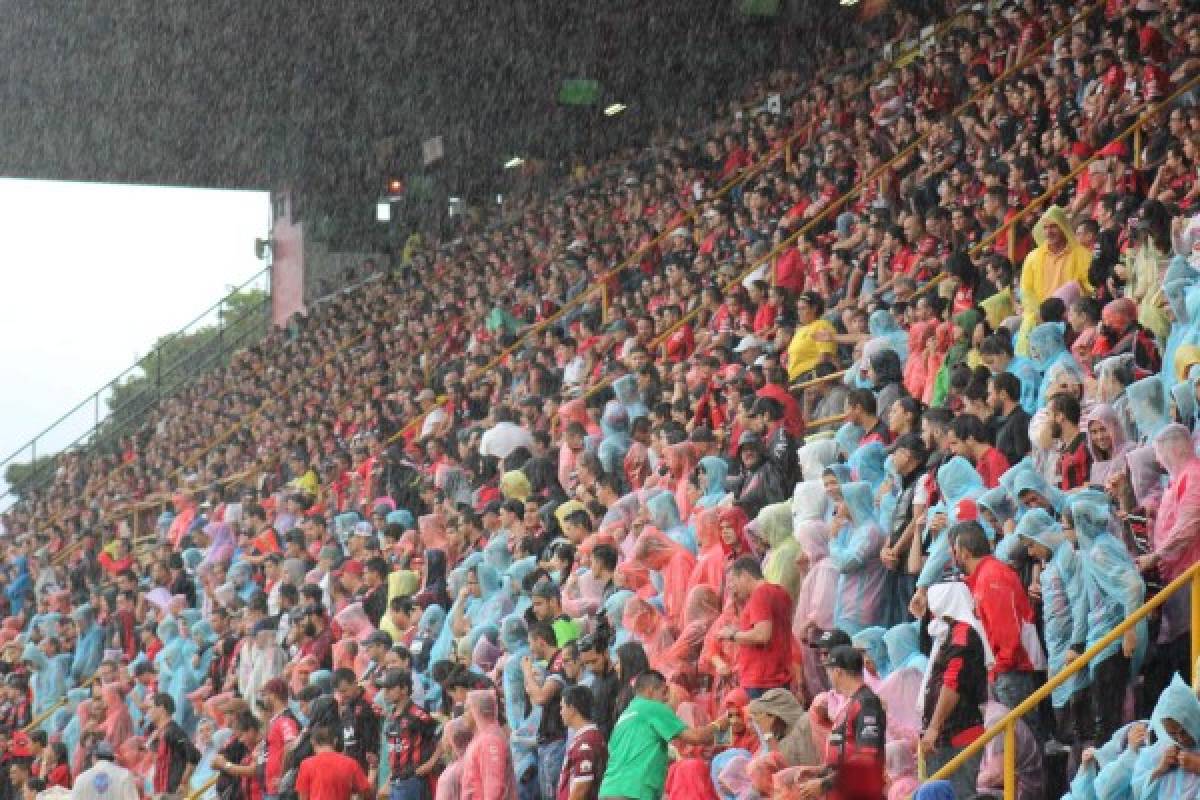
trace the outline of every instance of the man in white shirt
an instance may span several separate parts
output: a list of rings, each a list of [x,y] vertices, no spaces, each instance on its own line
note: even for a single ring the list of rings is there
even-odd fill
[[[102,740],[95,747],[95,763],[91,768],[78,775],[75,779],[71,793],[73,800],[139,800],[139,793],[135,780],[129,771],[115,763],[115,754],[112,746],[109,742]]]
[[[527,429],[515,423],[512,409],[503,405],[495,408],[494,415],[496,424],[483,433],[479,445],[479,453],[484,456],[494,456],[502,461],[518,447],[526,447],[532,451],[534,442],[532,435]]]

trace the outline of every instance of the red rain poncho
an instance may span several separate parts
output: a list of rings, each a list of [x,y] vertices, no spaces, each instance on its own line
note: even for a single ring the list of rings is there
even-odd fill
[[[677,629],[681,627],[689,586],[689,581],[695,566],[695,558],[683,547],[655,528],[646,527],[636,541],[634,552],[635,559],[649,569],[660,574],[662,581],[661,595],[668,620]]]
[[[720,613],[720,600],[715,590],[706,585],[693,586],[688,595],[680,633],[664,658],[663,665],[668,680],[681,680],[688,685],[692,685],[688,677],[696,675],[702,649],[708,632]]]
[[[747,750],[753,752],[760,746],[758,737],[753,728],[748,722],[745,710],[751,701],[747,692],[739,686],[727,691],[722,698],[719,710],[720,714],[726,714],[730,711],[735,711],[740,721],[740,731],[732,729],[732,737],[731,748]],[[734,728],[738,727],[736,722]]]
[[[665,619],[654,606],[640,597],[634,596],[625,603],[622,625],[636,640],[640,641],[651,665],[657,669],[674,641]]]
[[[701,510],[695,517],[696,535],[699,552],[695,566],[689,579],[689,584],[693,586],[707,585],[718,592],[723,590],[725,573],[728,563],[725,547],[721,539],[719,521],[720,510],[715,508]]]
[[[463,797],[462,788],[462,775],[465,754],[472,739],[472,732],[463,717],[458,717],[447,722],[442,738],[449,743],[454,759],[438,778],[434,800],[459,800]]]
[[[669,769],[664,787],[665,796],[673,798],[687,798],[687,800],[720,800],[711,782],[709,762],[700,758],[687,758],[673,762]]]

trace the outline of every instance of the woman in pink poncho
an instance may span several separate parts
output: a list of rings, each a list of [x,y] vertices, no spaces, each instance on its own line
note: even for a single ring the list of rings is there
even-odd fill
[[[472,739],[472,732],[465,718],[460,717],[450,720],[446,725],[443,734],[443,741],[453,759],[449,766],[440,775],[437,782],[435,800],[462,800],[462,776],[465,754]]]
[[[1138,559],[1140,569],[1157,565],[1164,581],[1174,580],[1200,558],[1200,458],[1196,457],[1191,435],[1187,428],[1178,424],[1171,424],[1162,429],[1154,438],[1153,445],[1156,459],[1168,472],[1169,482],[1162,498],[1154,528],[1153,538],[1154,552]]]
[[[681,683],[691,689],[699,689],[701,685],[699,678],[699,660],[706,636],[720,613],[720,600],[715,590],[707,585],[692,586],[688,594],[681,630],[679,635],[664,657],[663,662],[664,673],[668,679]]]
[[[797,485],[793,498],[793,534],[799,543],[798,566],[804,576],[797,595],[793,621],[793,634],[803,651],[803,684],[806,696],[811,698],[824,689],[827,683],[818,653],[806,644],[819,632],[833,628],[833,608],[839,572],[829,559],[829,528],[823,517],[824,509],[827,501],[821,481],[809,481]]]
[[[688,484],[692,474],[698,463],[699,457],[694,445],[689,442],[681,442],[668,447],[665,456],[665,462],[670,472],[669,482],[663,487],[673,492],[681,519],[687,520],[691,513],[691,502]]]
[[[726,553],[721,539],[719,521],[719,508],[708,508],[700,511],[695,517],[696,535],[699,553],[692,574],[689,579],[689,584],[693,586],[707,585],[718,592],[722,591],[727,563]]]
[[[674,638],[663,615],[647,601],[637,596],[628,599],[624,608],[622,624],[635,640],[640,641],[650,663],[655,669],[659,669],[665,656],[674,642]]]
[[[661,595],[667,618],[676,630],[681,626],[689,587],[689,581],[695,566],[695,558],[683,547],[655,528],[646,527],[636,541],[634,555],[637,561],[660,575],[662,580]]]
[[[102,724],[106,740],[115,748],[132,735],[133,725],[130,713],[124,697],[123,688],[117,683],[106,683],[101,690],[101,697],[105,709],[104,720]]]
[[[498,706],[495,693],[491,690],[474,690],[467,693],[464,718],[474,733],[462,759],[461,800],[516,800],[517,794],[513,765],[508,741],[498,722]]]
[[[926,352],[927,343],[933,337],[938,323],[934,320],[923,322],[916,322],[911,325],[908,332],[909,357],[905,361],[903,369],[903,385],[910,395],[918,398],[924,393],[926,384],[931,376],[928,370],[928,358]]]

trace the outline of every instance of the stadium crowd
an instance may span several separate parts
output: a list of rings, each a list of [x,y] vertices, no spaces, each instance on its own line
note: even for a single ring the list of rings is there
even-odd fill
[[[1200,559],[1200,464],[1195,439],[1200,368],[1200,112],[1189,91],[1159,107],[1200,73],[1200,15],[1183,2],[1026,2],[958,12],[935,50],[901,66],[818,77],[792,88],[781,111],[738,114],[701,139],[681,135],[612,178],[530,211],[514,224],[409,256],[401,268],[330,297],[155,410],[146,429],[115,449],[64,454],[53,481],[4,514],[0,800],[70,792],[78,798],[205,795],[223,800],[699,798],[874,798],[998,796],[1003,780],[1003,736],[943,781],[918,787],[917,762],[931,775]],[[1183,590],[1063,683],[1017,727],[1019,798],[1191,798],[1200,793],[1200,701],[1184,679],[1191,675],[1189,592]],[[126,506],[165,498],[151,553],[139,553]],[[1119,135],[1146,113],[1145,136]],[[1035,215],[1019,213],[1054,188]]]

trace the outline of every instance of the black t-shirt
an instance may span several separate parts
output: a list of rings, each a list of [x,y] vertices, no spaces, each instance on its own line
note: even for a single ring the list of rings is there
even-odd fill
[[[605,674],[595,676],[591,686],[593,697],[593,720],[604,736],[607,741],[616,719],[615,713],[618,695],[620,688],[620,682],[615,669],[611,667]]]
[[[542,715],[538,729],[537,741],[539,745],[560,741],[566,738],[567,730],[561,716],[561,698],[562,690],[571,684],[562,668],[562,653],[560,649],[550,661],[547,674],[546,681],[554,681],[559,685],[560,689],[554,696],[542,706]]]
[[[958,735],[976,728],[982,729],[983,721],[980,707],[987,699],[987,670],[983,646],[978,634],[972,626],[963,622],[954,622],[943,637],[936,659],[931,665],[924,701],[923,723],[928,726],[943,686],[953,689],[958,695],[958,702],[943,723],[939,744],[963,747],[966,742],[956,741]]]

